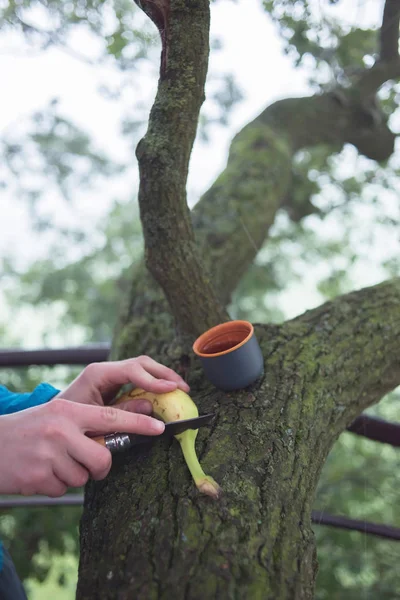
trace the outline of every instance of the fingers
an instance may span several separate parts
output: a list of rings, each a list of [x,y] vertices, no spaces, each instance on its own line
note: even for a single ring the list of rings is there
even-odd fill
[[[68,453],[57,456],[53,469],[54,474],[66,487],[82,487],[87,483],[89,476],[89,471],[71,457]]]
[[[185,392],[189,392],[190,388],[186,382],[173,370],[159,363],[147,356],[143,356],[138,359],[141,365],[147,373],[149,373],[156,378],[152,383],[153,389],[148,388],[148,391],[159,392],[164,391],[159,387],[174,384]],[[136,384],[140,386],[142,384],[138,383]],[[154,389],[155,385],[157,389]]]
[[[19,486],[19,493],[25,496],[29,496],[37,494],[43,494],[52,497],[58,497],[64,495],[67,490],[67,485],[57,477],[53,471],[51,465],[39,464],[35,464],[30,470],[28,478],[25,473],[25,475],[23,480]]]
[[[152,405],[150,401],[143,399],[133,399],[135,400],[125,401],[118,404],[118,409],[125,410],[129,412],[142,414],[151,415],[152,413]]]
[[[103,394],[108,391],[119,387],[127,383],[132,383],[136,386],[155,393],[164,393],[175,390],[178,387],[187,393],[190,388],[186,383],[177,373],[147,356],[141,356],[136,358],[120,361],[101,363],[94,363],[88,366],[84,371],[87,382],[92,384],[102,390]]]
[[[44,484],[44,485],[39,488],[40,492],[36,491],[35,493],[41,493],[46,495],[50,497],[59,497],[64,495],[67,490],[67,486],[54,475],[53,477],[48,479]]]
[[[174,381],[168,381],[163,379],[159,379],[155,377],[142,366],[137,364],[133,370],[128,364],[126,369],[133,372],[132,373],[130,380],[136,387],[140,387],[147,391],[155,393],[165,393],[173,391],[177,389],[177,383]]]
[[[100,480],[106,477],[112,465],[112,457],[110,451],[93,440],[79,433],[74,439],[74,443],[69,446],[69,453],[72,459],[81,464],[87,471],[94,480]]]
[[[138,387],[141,387],[147,391],[158,393],[164,393],[175,390],[178,387],[187,393],[190,389],[184,380],[173,370],[159,363],[147,356],[142,356],[135,359],[123,361],[127,378]]]
[[[52,409],[55,413],[69,417],[77,426],[83,432],[109,433],[120,432],[135,433],[143,435],[158,435],[164,431],[165,426],[163,422],[144,414],[134,413],[116,408],[111,406],[100,406],[80,404],[61,399],[57,399],[52,402]]]

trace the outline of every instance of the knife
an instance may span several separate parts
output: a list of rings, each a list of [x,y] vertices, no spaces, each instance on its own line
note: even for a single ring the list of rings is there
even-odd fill
[[[117,433],[90,438],[106,447],[113,454],[125,451],[133,446],[156,441],[161,438],[169,438],[184,432],[189,429],[197,429],[209,425],[215,417],[214,412],[194,418],[170,422],[165,424],[165,429],[162,434],[154,436],[149,436],[137,434],[125,433]]]

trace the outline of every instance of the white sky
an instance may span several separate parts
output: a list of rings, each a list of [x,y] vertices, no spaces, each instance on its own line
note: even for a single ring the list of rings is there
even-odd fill
[[[245,99],[235,111],[229,127],[214,130],[211,144],[207,145],[197,142],[193,151],[188,186],[189,197],[194,200],[206,189],[224,166],[230,141],[235,132],[255,116],[268,104],[279,98],[308,94],[304,71],[292,69],[290,61],[282,52],[282,45],[259,0],[247,0],[235,3],[229,0],[220,0],[212,9],[212,32],[222,38],[223,50],[211,55],[210,72],[232,72],[245,95]],[[56,49],[52,49],[43,54],[26,56],[15,45],[15,38],[3,36],[0,40],[0,76],[3,83],[0,102],[0,134],[21,123],[35,110],[43,108],[51,98],[60,97],[63,112],[93,135],[98,145],[117,157],[125,157],[129,151],[118,133],[119,119],[125,107],[109,101],[98,95],[97,86],[105,81],[112,83],[117,76],[111,68],[95,69]],[[128,180],[109,181],[91,194],[77,192],[77,202],[73,211],[58,205],[52,217],[60,223],[76,219],[90,226],[94,217],[105,213],[115,197],[130,198],[137,185],[137,180],[133,176]],[[41,250],[38,246],[34,247],[28,234],[29,219],[24,205],[9,191],[0,196],[1,217],[0,222],[0,259],[13,245],[20,256],[30,257]],[[376,0],[363,2],[363,14],[358,12],[360,4],[349,1],[344,6],[344,14],[350,18],[357,18],[359,23],[374,20],[382,4]],[[297,291],[303,298],[302,302],[283,299],[289,315],[318,303],[320,298],[312,289],[312,282],[304,281]],[[133,74],[138,82],[138,96],[145,97],[149,108],[157,80],[149,71],[141,69],[140,76]],[[88,39],[78,39],[82,51],[90,51]],[[375,282],[360,275],[360,285]],[[37,335],[32,333],[32,341]]]
[[[217,33],[224,43],[224,50],[211,55],[210,72],[233,72],[246,97],[234,114],[229,128],[218,128],[211,145],[197,143],[193,152],[188,187],[189,195],[194,198],[204,191],[224,165],[229,141],[235,131],[252,118],[270,102],[280,97],[308,93],[303,74],[292,69],[290,62],[282,53],[281,46],[274,29],[259,6],[258,0],[246,0],[246,7],[228,0],[219,2],[212,10],[212,32]],[[96,87],[105,80],[112,82],[117,76],[111,69],[90,67],[59,50],[52,49],[44,54],[30,57],[2,53],[1,49],[10,46],[10,40],[0,40],[0,70],[2,81],[8,81],[1,93],[0,134],[45,105],[54,96],[60,97],[64,112],[85,129],[92,133],[99,145],[117,157],[125,157],[126,150],[118,133],[119,120],[123,107],[106,100],[97,93]],[[24,209],[15,199],[4,196],[2,202],[7,198],[7,212],[1,227],[0,249],[8,246],[13,237],[13,231],[19,228],[24,219]],[[145,70],[141,77],[133,74],[138,80],[138,97],[146,96],[147,102],[152,100],[157,78],[150,79]],[[105,189],[95,204],[106,207],[111,199],[110,190]],[[92,213],[93,201],[88,199],[89,205],[76,210]]]

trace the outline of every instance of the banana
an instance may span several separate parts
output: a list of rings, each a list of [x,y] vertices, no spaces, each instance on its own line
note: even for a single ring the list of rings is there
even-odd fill
[[[167,423],[173,421],[183,420],[198,417],[199,413],[196,405],[188,394],[179,389],[168,393],[158,394],[144,391],[143,389],[136,388],[128,393],[121,395],[117,400],[116,404],[137,398],[146,399],[152,403],[153,409],[153,415]],[[175,436],[180,444],[186,463],[198,489],[201,493],[215,498],[219,497],[221,490],[219,486],[212,477],[206,475],[201,466],[198,459],[195,448],[195,441],[197,436],[198,430],[188,430]]]

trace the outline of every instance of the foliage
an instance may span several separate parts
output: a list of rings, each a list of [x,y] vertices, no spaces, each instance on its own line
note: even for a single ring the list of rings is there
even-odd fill
[[[67,554],[78,555],[78,524],[81,511],[81,507],[54,507],[50,509],[46,507],[32,509],[26,508],[19,508],[4,512],[1,516],[0,523],[0,533],[4,543],[12,555],[18,572],[21,578],[25,579],[32,576],[37,580],[41,582],[46,579],[52,566],[54,554],[62,555]]]
[[[314,506],[318,510],[373,522],[400,526],[400,513],[397,500],[397,493],[400,482],[400,457],[398,451],[390,446],[373,442],[345,432],[339,439],[329,456],[322,473]],[[379,597],[389,600],[394,599],[394,590],[399,589],[399,575],[396,566],[400,557],[400,547],[398,542],[381,539],[355,532],[350,532],[315,526],[320,564],[317,586],[317,600],[331,599],[350,600],[360,597],[372,600]],[[400,422],[399,392],[388,395],[378,406],[369,409],[368,413],[391,421]]]
[[[122,204],[117,202],[105,219],[100,222],[98,230],[92,233],[91,239],[82,240],[82,246],[91,248],[85,254],[82,247],[79,260],[68,260],[66,251],[67,241],[61,239],[51,247],[47,258],[41,261],[36,261],[26,272],[21,272],[10,262],[7,266],[6,274],[8,286],[7,296],[18,312],[24,303],[30,306],[48,306],[55,302],[61,307],[62,315],[59,324],[59,331],[61,335],[74,325],[79,326],[84,341],[110,341],[113,330],[118,296],[134,261],[139,259],[142,243],[140,224],[136,206],[132,203]]]
[[[78,560],[76,556],[72,554],[59,556],[52,554],[52,566],[48,576],[44,582],[39,582],[34,579],[29,579],[24,582],[30,600],[53,600],[57,597],[57,600],[69,600],[75,597],[75,593],[78,567]]]
[[[112,161],[102,152],[93,147],[93,143],[88,134],[62,115],[59,109],[57,100],[53,100],[46,108],[33,114],[29,123],[13,123],[0,141],[0,156],[1,160],[0,183],[3,187],[10,186],[15,197],[26,202],[30,212],[32,226],[40,233],[46,232],[53,227],[50,217],[45,215],[39,210],[41,201],[50,198],[58,197],[70,203],[77,189],[90,188],[98,178],[115,176],[124,167]],[[76,229],[72,231],[64,227],[58,227],[58,235],[67,236],[70,241],[78,241],[85,235],[82,230]]]
[[[359,69],[371,64],[376,56],[378,36],[376,26],[368,29],[359,27],[361,4],[354,6],[340,0],[322,0],[318,2],[311,0],[299,0],[295,2],[288,0],[264,0],[264,6],[274,22],[278,25],[281,36],[285,42],[284,51],[292,57],[296,66],[312,63],[312,73],[309,81],[316,86],[334,85],[336,83],[347,84]],[[353,20],[349,21],[349,16],[353,11]]]
[[[156,33],[153,27],[141,14],[133,2],[126,0],[117,0],[111,3],[103,1],[76,1],[64,3],[54,0],[44,2],[25,0],[21,2],[10,1],[5,3],[0,11],[0,21],[3,31],[17,31],[23,34],[27,44],[36,49],[45,50],[52,46],[62,47],[80,58],[98,63],[110,57],[118,67],[123,70],[135,67],[137,61],[147,56],[148,46],[156,40]],[[93,36],[98,52],[94,58],[81,54],[73,49],[73,37],[78,33],[85,33]]]

